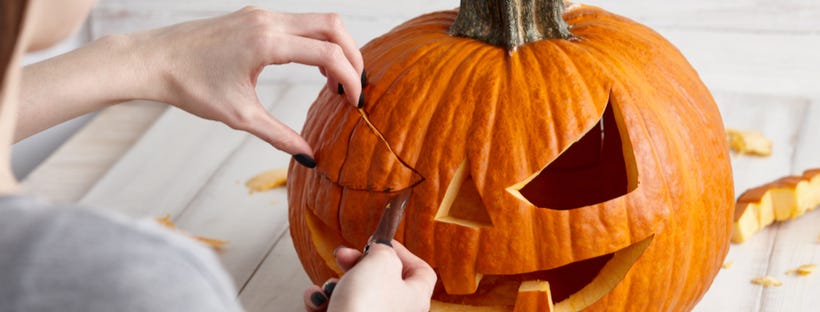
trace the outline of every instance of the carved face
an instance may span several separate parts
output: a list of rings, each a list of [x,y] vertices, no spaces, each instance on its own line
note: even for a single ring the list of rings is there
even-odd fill
[[[429,263],[439,274],[434,307],[456,304],[506,309],[526,301],[525,292],[550,294],[557,310],[589,307],[609,310],[680,309],[693,306],[711,282],[727,252],[733,200],[731,175],[721,120],[710,95],[679,53],[655,33],[616,16],[601,17],[600,8],[571,9],[565,17],[581,41],[540,41],[523,46],[514,54],[475,41],[447,36],[454,12],[433,13],[409,22],[362,48],[370,83],[365,90],[367,102],[362,111],[353,109],[339,96],[323,90],[310,112],[302,134],[315,149],[318,167],[312,171],[292,165],[289,180],[292,237],[305,269],[316,283],[339,273],[331,254],[336,245],[362,246],[372,232],[388,199],[401,189],[414,187],[397,239]],[[598,32],[627,27],[634,33],[602,35]],[[549,292],[534,286],[548,280]],[[643,49],[650,46],[657,55],[648,56]],[[655,76],[671,69],[678,75]]]

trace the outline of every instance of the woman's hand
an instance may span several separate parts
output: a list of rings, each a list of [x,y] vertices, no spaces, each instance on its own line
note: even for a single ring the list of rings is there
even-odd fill
[[[278,13],[255,7],[248,7],[231,14],[215,18],[190,22],[136,34],[136,39],[149,60],[156,60],[165,87],[158,88],[153,96],[157,100],[171,104],[203,118],[220,121],[235,129],[248,131],[279,149],[294,155],[312,156],[312,150],[298,134],[267,113],[257,98],[255,88],[258,76],[266,65],[296,62],[319,67],[321,73],[327,76],[327,88],[336,93],[343,86],[347,100],[354,106],[361,101],[363,61],[357,46],[345,29],[339,17],[334,14],[294,14]]]
[[[340,280],[334,279],[329,280],[321,287],[314,285],[304,292],[304,300],[307,311],[428,311],[431,298],[437,278],[435,272],[426,262],[414,255],[401,244],[394,240],[391,247],[378,243],[371,245],[366,256],[357,250],[343,247],[336,248],[335,254],[338,265],[346,272]]]
[[[222,122],[235,129],[248,131],[279,149],[294,155],[301,163],[310,165],[313,161],[311,148],[299,135],[268,114],[260,103],[255,90],[258,76],[265,66],[293,62],[316,66],[327,78],[327,86],[334,92],[345,90],[344,95],[353,106],[362,102],[361,91],[364,80],[363,59],[355,43],[336,14],[296,14],[278,13],[255,7],[248,7],[230,14],[132,34],[107,36],[75,51],[26,67],[23,76],[22,104],[18,114],[16,141],[74,117],[125,101],[139,99],[158,101],[173,105],[201,117]]]

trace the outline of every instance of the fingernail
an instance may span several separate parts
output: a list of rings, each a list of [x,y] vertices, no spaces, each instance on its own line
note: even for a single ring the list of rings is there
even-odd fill
[[[315,159],[305,154],[295,154],[297,155],[293,155],[293,157],[297,162],[305,167],[310,168],[314,168],[316,167],[316,163]]]
[[[311,294],[310,299],[313,304],[318,307],[323,305],[323,304],[327,302],[327,297],[323,294],[322,293],[317,291]]]
[[[333,251],[333,255],[335,259],[336,258],[337,252],[342,246],[341,245],[336,247],[335,247]]]
[[[388,246],[392,248],[393,247],[391,241],[380,239],[378,239],[374,242]]]
[[[364,96],[363,91],[360,95],[358,102],[357,108],[362,108],[364,105]]]
[[[361,77],[361,86],[363,87],[367,85],[366,71],[363,69]]]
[[[330,297],[332,294],[337,284],[336,282],[326,282],[323,287],[323,290],[326,295],[326,296]]]
[[[338,90],[337,90],[339,95],[343,95],[345,93],[343,85],[340,82],[338,85]]]

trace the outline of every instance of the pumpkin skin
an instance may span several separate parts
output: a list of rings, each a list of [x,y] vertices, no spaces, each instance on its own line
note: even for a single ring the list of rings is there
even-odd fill
[[[406,22],[362,47],[369,83],[364,90],[366,105],[358,111],[337,94],[323,89],[311,108],[301,135],[314,147],[317,167],[314,171],[291,163],[288,180],[291,235],[304,269],[316,284],[341,273],[332,260],[332,249],[338,245],[363,246],[375,228],[386,202],[401,189],[414,188],[396,238],[438,271],[440,283],[433,298],[440,301],[510,308],[517,294],[481,293],[462,296],[448,293],[447,287],[471,289],[475,273],[502,282],[506,277],[556,268],[610,254],[651,237],[651,242],[620,282],[587,309],[604,311],[691,310],[711,284],[728,251],[734,200],[730,162],[722,122],[713,98],[680,52],[651,29],[596,7],[574,4],[563,13],[575,40],[540,40],[520,46],[515,52],[468,38],[453,37],[447,33],[457,14],[456,10],[427,14]],[[630,175],[636,180],[625,193],[607,200],[565,210],[540,207],[510,191],[510,187],[524,183],[546,168],[599,123],[609,106],[616,122]],[[475,227],[440,221],[436,215],[461,164],[475,187],[471,200],[481,206],[483,225]],[[562,194],[571,198],[585,197],[584,189]]]

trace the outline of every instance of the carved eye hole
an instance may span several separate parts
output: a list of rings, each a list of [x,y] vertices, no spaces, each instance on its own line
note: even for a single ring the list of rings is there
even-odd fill
[[[470,175],[466,160],[461,163],[449,185],[435,218],[436,221],[456,224],[472,228],[487,227],[492,226],[491,219],[485,205],[484,205],[478,192],[475,183]]]
[[[620,120],[614,111],[613,106],[609,102],[600,121],[578,141],[573,144],[546,167],[531,177],[509,189],[515,195],[538,207],[560,210],[572,209],[604,202],[627,194],[637,187],[637,169],[631,143]]]

